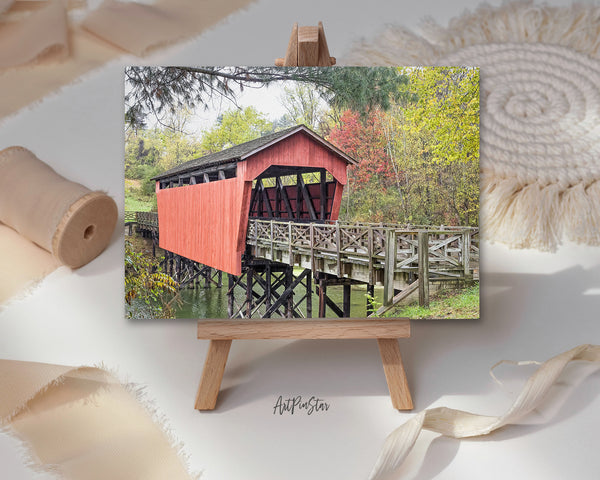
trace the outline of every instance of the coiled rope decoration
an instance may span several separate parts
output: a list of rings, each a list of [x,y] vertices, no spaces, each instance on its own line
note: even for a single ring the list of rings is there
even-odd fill
[[[401,27],[390,27],[376,40],[358,47],[342,62],[349,64],[364,64],[464,66],[479,66],[481,75],[481,115],[480,142],[482,235],[490,241],[499,241],[518,248],[534,248],[553,252],[565,239],[584,244],[600,246],[600,6],[576,5],[560,8],[536,5],[528,1],[505,3],[500,7],[483,6],[451,21],[448,29],[426,20],[422,38]]]

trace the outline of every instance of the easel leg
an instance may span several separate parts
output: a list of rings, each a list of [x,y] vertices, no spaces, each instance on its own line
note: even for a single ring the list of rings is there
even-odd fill
[[[409,410],[413,408],[413,405],[402,361],[399,347],[397,339],[377,339],[386,378],[392,402],[394,408],[401,410]]]
[[[232,340],[211,340],[196,398],[195,409],[200,410],[211,410],[215,408],[220,387],[226,364]]]

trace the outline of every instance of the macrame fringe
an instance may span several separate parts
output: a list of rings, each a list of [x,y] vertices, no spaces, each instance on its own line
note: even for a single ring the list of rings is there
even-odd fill
[[[555,7],[526,1],[505,1],[498,7],[484,4],[453,19],[444,28],[429,17],[422,22],[419,35],[401,26],[389,26],[374,40],[354,46],[339,63],[357,65],[443,65],[451,54],[476,45],[532,43],[556,45],[572,49],[593,58],[600,59],[600,6],[575,3],[566,7]],[[518,248],[532,247],[545,251],[555,251],[564,239],[583,244],[600,245],[600,180],[599,169],[589,168],[590,173],[583,183],[564,186],[554,183],[539,183],[534,180],[523,181],[515,177],[494,176],[492,158],[488,158],[482,147],[481,221],[482,237]],[[593,164],[600,162],[594,142],[585,154],[590,156],[589,162]],[[495,135],[482,127],[482,146],[487,135]],[[540,145],[549,140],[541,137],[536,139]],[[486,78],[482,70],[482,82]],[[512,136],[520,134],[516,129]]]
[[[536,248],[543,251],[555,252],[564,238],[573,242],[600,246],[600,180],[592,182],[587,188],[581,184],[564,188],[557,184],[543,186],[537,183],[523,185],[513,178],[499,179],[483,175],[481,194],[481,236],[491,242],[498,241],[519,248]]]
[[[340,59],[340,64],[355,65],[435,65],[444,56],[468,46],[492,43],[541,43],[561,45],[596,58],[600,57],[600,6],[577,3],[566,7],[553,7],[543,4],[537,5],[531,0],[505,2],[499,7],[483,4],[473,11],[465,10],[463,14],[450,20],[448,27],[443,27],[429,17],[425,18],[420,26],[420,35],[400,26],[388,26],[379,37],[371,41],[362,40],[359,44],[352,47],[347,55]]]

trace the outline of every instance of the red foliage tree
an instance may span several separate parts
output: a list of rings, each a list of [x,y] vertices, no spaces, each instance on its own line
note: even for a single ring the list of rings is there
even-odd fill
[[[331,129],[328,140],[350,156],[357,160],[358,164],[349,168],[349,175],[356,188],[363,188],[374,181],[384,189],[395,184],[395,176],[390,157],[387,153],[387,140],[382,125],[382,117],[380,112],[374,111],[362,119],[359,114],[347,109],[341,116],[339,124]]]

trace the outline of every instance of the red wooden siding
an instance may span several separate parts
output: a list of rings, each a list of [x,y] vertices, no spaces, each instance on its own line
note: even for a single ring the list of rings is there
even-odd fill
[[[345,185],[347,181],[346,170],[347,166],[346,162],[324,146],[318,143],[303,132],[299,132],[257,153],[246,160],[238,163],[237,175],[245,180],[253,180],[272,165],[326,168],[338,182]]]
[[[160,236],[160,247],[198,262],[235,275],[241,275],[241,255],[245,247],[248,207],[244,197],[249,197],[251,182],[244,182],[237,178],[208,183],[158,190],[157,196]]]
[[[166,189],[156,189],[158,207],[160,248],[234,275],[241,275],[241,256],[245,249],[252,181],[272,165],[324,168],[331,173],[337,182],[328,183],[328,196],[334,196],[328,203],[332,220],[336,220],[339,214],[343,185],[347,183],[346,161],[302,132],[298,132],[238,163],[236,178]],[[308,186],[314,199],[315,210],[320,211],[319,184]],[[287,187],[292,209],[296,204],[296,187]],[[269,197],[274,208],[274,189],[268,189]],[[281,205],[280,212],[286,209]]]

